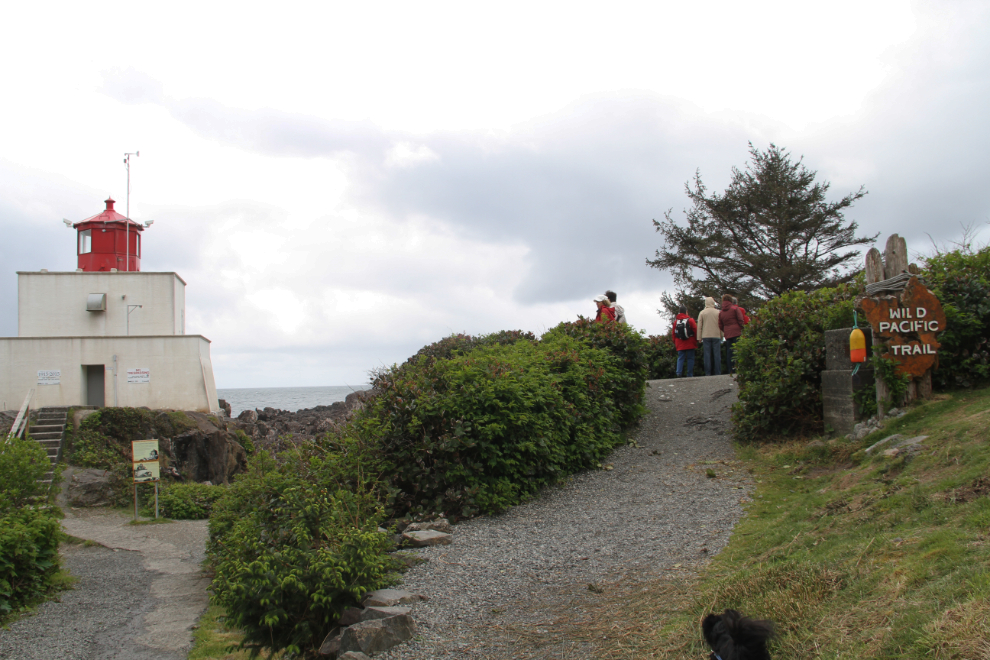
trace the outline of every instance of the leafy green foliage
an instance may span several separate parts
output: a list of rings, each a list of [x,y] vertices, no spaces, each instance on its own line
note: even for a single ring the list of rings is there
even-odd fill
[[[458,355],[463,355],[477,348],[485,346],[499,346],[510,345],[520,341],[536,342],[534,333],[517,330],[513,331],[502,331],[476,337],[464,334],[454,334],[424,347],[407,360],[406,364],[418,364],[420,357],[424,356],[431,360],[450,359]]]
[[[47,485],[38,482],[49,470],[50,462],[46,453],[39,443],[29,438],[11,438],[7,440],[0,438],[0,512],[23,507],[44,500],[48,494]]]
[[[880,379],[886,385],[889,395],[883,403],[886,410],[901,404],[908,390],[911,378],[908,374],[897,374],[897,367],[898,363],[894,360],[879,353],[874,353],[871,360],[876,378]],[[877,404],[874,403],[874,410]]]
[[[55,508],[34,508],[51,497],[47,485],[38,482],[47,472],[50,464],[45,450],[36,442],[30,439],[12,438],[0,442],[0,616],[10,613],[50,589],[59,569],[58,549],[61,532]]]
[[[734,432],[737,439],[749,442],[794,433],[815,433],[823,430],[821,387],[821,373],[825,367],[825,351],[824,330],[842,327],[852,316],[853,299],[857,291],[856,285],[842,285],[834,288],[808,292],[794,291],[768,301],[751,320],[739,342],[735,345],[739,391],[739,400],[733,407]]]
[[[48,591],[59,569],[58,547],[61,531],[59,522],[51,512],[25,507],[0,513],[0,617],[24,605],[32,599]]]
[[[373,494],[359,482],[356,487],[341,488],[336,478],[339,474],[338,457],[319,458],[293,449],[276,460],[265,451],[250,457],[247,472],[239,475],[216,504],[210,522],[208,552],[216,575],[211,585],[213,602],[228,611],[228,622],[245,632],[242,645],[256,652],[263,648],[315,658],[321,643],[345,607],[356,605],[366,592],[389,585],[396,579],[387,552],[392,544],[388,534],[377,531],[385,515]]]
[[[646,344],[645,355],[648,366],[648,379],[667,379],[676,377],[677,350],[673,340],[670,335],[651,335],[646,338]],[[693,376],[704,376],[703,350],[700,339],[695,352],[694,371]]]
[[[191,483],[179,483],[163,484],[159,496],[159,512],[164,517],[174,519],[188,519],[193,520],[209,518],[215,502],[223,495],[227,487],[190,482]]]
[[[946,314],[947,328],[939,337],[939,366],[933,373],[933,384],[940,389],[955,387],[973,387],[990,382],[990,246],[974,252],[965,247],[949,252],[942,252],[926,260],[924,278],[927,284],[941,301]]]
[[[562,323],[548,331],[541,339],[541,342],[558,335],[563,335],[578,338],[594,348],[605,350],[616,358],[619,372],[614,378],[608,381],[609,388],[608,393],[619,410],[619,423],[624,427],[634,424],[644,413],[645,382],[649,373],[649,368],[646,358],[646,340],[642,334],[632,330],[628,325],[619,323],[597,323],[592,320],[581,317],[578,321]]]
[[[594,467],[620,441],[621,412],[610,396],[625,378],[615,356],[560,331],[545,337],[541,342],[482,347],[452,359],[432,361],[422,356],[417,363],[380,373],[374,384],[379,393],[356,419],[360,434],[379,451],[381,471],[389,480],[395,512],[419,515],[440,512],[456,517],[498,512],[527,498],[543,486],[555,482],[574,471]]]
[[[698,172],[693,185],[685,184],[685,191],[693,206],[685,212],[686,226],[678,225],[667,211],[664,221],[654,221],[655,229],[663,236],[664,245],[647,265],[672,272],[678,292],[673,298],[665,294],[662,302],[672,319],[679,304],[695,304],[705,296],[733,293],[751,315],[764,301],[794,290],[808,291],[845,282],[853,275],[843,271],[860,254],[857,247],[872,242],[875,237],[856,237],[857,223],[844,219],[844,212],[867,193],[862,188],[834,202],[827,201],[830,184],[815,181],[816,172],[806,169],[801,160],[792,161],[789,152],[772,144],[763,152],[750,145],[750,161],[744,171],[733,168],[731,185],[721,194],[708,192]]]

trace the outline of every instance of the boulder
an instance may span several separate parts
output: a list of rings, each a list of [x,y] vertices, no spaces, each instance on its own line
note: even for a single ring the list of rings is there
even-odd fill
[[[338,657],[338,660],[371,660],[369,656],[363,653],[355,651],[349,651]]]
[[[416,629],[413,619],[408,615],[399,615],[386,618],[366,621],[355,624],[344,629],[340,636],[339,653],[358,652],[366,654],[374,654],[388,650],[402,642],[409,640],[415,635]]]
[[[342,628],[338,627],[334,627],[326,637],[323,642],[319,650],[319,654],[323,656],[329,656],[333,658],[337,658],[340,650],[340,645]]]
[[[112,476],[110,472],[105,470],[86,468],[74,468],[67,484],[67,497],[70,505],[78,507],[101,506],[110,504],[112,500],[111,480]]]
[[[405,527],[404,531],[408,532],[417,531],[427,531],[431,530],[449,534],[453,531],[452,526],[446,518],[439,518],[431,522],[424,522],[412,523]]]
[[[402,604],[410,604],[426,599],[421,595],[402,590],[392,589],[381,589],[367,593],[362,601],[362,605],[366,608],[371,607],[390,607]]]
[[[866,448],[864,452],[868,455],[871,455],[883,448],[888,446],[895,446],[898,441],[904,437],[900,434],[895,434],[887,437]]]
[[[415,547],[426,547],[440,545],[447,545],[452,543],[452,536],[449,534],[432,530],[425,530],[423,531],[409,531],[403,532],[402,536],[403,540]]]
[[[342,612],[337,624],[341,626],[349,626],[361,621],[364,610],[360,608],[352,607],[348,607]]]
[[[361,611],[361,621],[365,621],[377,619],[388,618],[393,616],[406,615],[410,614],[412,608],[395,606],[391,607],[370,606]]]
[[[184,476],[194,481],[201,482],[210,481],[215,484],[228,484],[233,476],[246,469],[247,457],[246,451],[235,439],[233,434],[217,427],[212,418],[205,414],[189,412],[185,414],[194,422],[195,426],[174,436],[166,449],[172,462]]]
[[[219,399],[218,403],[220,410],[224,413],[227,418],[231,417],[232,407],[227,401],[223,399]]]
[[[256,410],[244,410],[238,415],[237,419],[240,421],[251,424],[254,424],[258,422],[258,414]]]

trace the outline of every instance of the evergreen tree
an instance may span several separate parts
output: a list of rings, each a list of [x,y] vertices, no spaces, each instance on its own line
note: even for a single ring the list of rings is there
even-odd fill
[[[667,210],[664,221],[653,221],[657,231],[663,236],[664,244],[653,260],[647,259],[648,266],[672,272],[677,291],[674,296],[663,294],[664,311],[674,316],[678,305],[686,303],[694,314],[706,295],[720,299],[721,293],[732,293],[746,309],[757,309],[763,301],[791,290],[812,290],[848,281],[855,274],[849,264],[861,254],[855,247],[873,242],[877,237],[856,237],[857,222],[844,220],[843,211],[868,193],[863,188],[832,203],[825,198],[831,184],[815,182],[816,172],[806,169],[800,159],[793,163],[789,153],[773,144],[762,152],[749,143],[751,159],[744,172],[733,167],[731,184],[723,194],[709,193],[698,172],[684,187],[693,206],[685,212],[686,226],[678,225]]]

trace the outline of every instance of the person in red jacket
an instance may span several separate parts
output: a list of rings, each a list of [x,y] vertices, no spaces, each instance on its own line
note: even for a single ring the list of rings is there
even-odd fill
[[[680,306],[679,311],[674,321],[672,335],[677,353],[676,375],[679,379],[683,372],[685,377],[693,377],[694,367],[695,351],[697,347],[697,324],[687,313],[686,306]]]
[[[729,294],[724,294],[719,317],[719,328],[723,333],[726,345],[727,374],[732,374],[734,370],[734,345],[738,340],[745,324],[745,318],[740,308],[733,303],[733,297]]]
[[[738,307],[742,313],[744,321],[744,325],[748,325],[750,321],[750,317],[747,314],[745,309],[738,305],[738,300],[735,296],[732,299],[734,305]]]
[[[604,323],[616,321],[615,310],[609,306],[611,301],[604,295],[599,295],[593,299],[598,309],[598,310],[594,321]]]

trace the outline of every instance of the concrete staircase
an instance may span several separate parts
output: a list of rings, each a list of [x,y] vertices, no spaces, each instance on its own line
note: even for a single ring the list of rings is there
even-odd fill
[[[36,419],[31,423],[28,432],[33,439],[41,444],[46,450],[50,463],[50,469],[40,481],[44,483],[51,484],[55,467],[61,458],[62,447],[67,421],[68,407],[46,407],[38,410]]]

